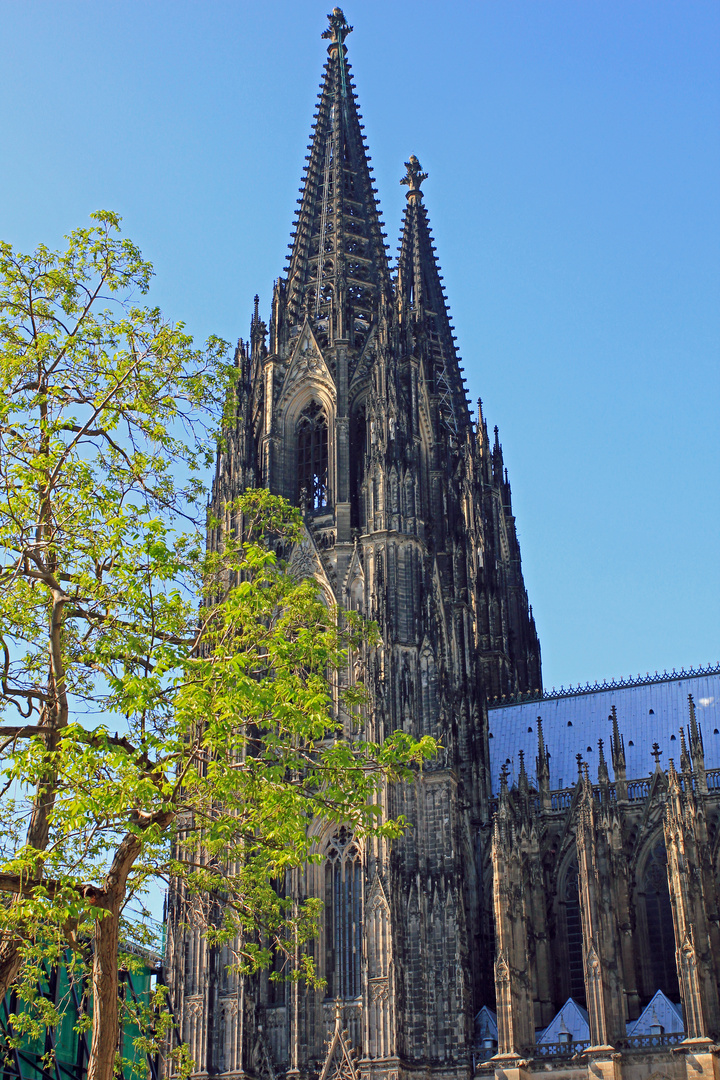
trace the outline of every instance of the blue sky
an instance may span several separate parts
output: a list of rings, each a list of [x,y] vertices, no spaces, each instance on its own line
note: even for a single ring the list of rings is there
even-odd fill
[[[353,0],[344,9],[355,30],[348,45],[390,241],[398,235],[405,192],[398,183],[409,153],[416,153],[430,176],[424,187],[472,399],[482,396],[488,423],[498,424],[511,479],[526,581],[540,631],[547,687],[720,660],[719,452],[720,372],[720,4],[695,0],[483,0],[450,4]],[[268,312],[272,280],[282,271],[325,47],[320,37],[329,3],[281,0],[271,3],[0,0],[2,155],[0,174],[0,236],[23,250],[43,241],[54,246],[95,208],[114,208],[157,272],[152,298],[200,339],[213,332],[232,340],[246,335],[255,291]]]

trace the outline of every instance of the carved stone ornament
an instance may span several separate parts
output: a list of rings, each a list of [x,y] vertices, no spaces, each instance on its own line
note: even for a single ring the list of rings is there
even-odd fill
[[[278,401],[278,408],[292,396],[298,385],[309,379],[325,386],[329,391],[334,391],[334,382],[329,369],[321,353],[310,328],[306,325],[291,358],[289,366],[283,382]]]
[[[343,11],[338,7],[334,7],[332,13],[328,14],[329,26],[320,36],[324,39],[329,40],[334,44],[342,44],[347,36],[354,29],[346,21]]]
[[[383,909],[389,912],[389,907],[382,885],[378,876],[376,875],[373,882],[368,900],[366,909],[368,914],[379,909]]]
[[[500,952],[496,961],[495,970],[496,979],[501,983],[505,983],[509,982],[510,974],[509,967],[504,952]]]
[[[299,580],[305,578],[312,577],[319,572],[321,568],[314,545],[310,539],[306,538],[296,545],[291,557],[288,568],[290,573]]]
[[[335,1004],[335,1028],[328,1049],[328,1053],[318,1080],[360,1080],[360,1075],[351,1046],[348,1032],[342,1027],[342,1003],[338,1000]]]
[[[415,155],[411,155],[409,161],[405,162],[406,174],[401,178],[400,184],[409,186],[408,196],[421,190],[421,184],[428,177],[427,173],[423,172],[419,161]]]

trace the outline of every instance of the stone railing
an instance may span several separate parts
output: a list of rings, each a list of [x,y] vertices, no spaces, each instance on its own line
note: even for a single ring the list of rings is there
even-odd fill
[[[533,1046],[524,1048],[522,1052],[524,1057],[537,1059],[546,1059],[571,1058],[587,1049],[590,1045],[589,1040],[578,1041],[547,1043],[538,1043]]]
[[[659,1034],[647,1034],[627,1037],[615,1041],[614,1047],[617,1051],[624,1052],[642,1051],[646,1052],[661,1051],[669,1046],[679,1045],[686,1037],[685,1032],[675,1032]],[[591,1044],[589,1039],[567,1042],[541,1043],[522,1048],[522,1056],[531,1059],[570,1059],[588,1050]]]
[[[706,771],[706,778],[708,790],[720,790],[720,769],[712,769]]]
[[[550,807],[553,812],[563,811],[570,808],[577,789],[576,785],[570,788],[550,791]],[[646,798],[650,790],[650,778],[628,782],[628,801],[635,801]],[[542,801],[539,795],[534,791],[530,795],[530,808],[536,813],[540,813],[542,809]],[[708,787],[720,789],[720,769],[713,771],[713,784],[708,771]],[[615,783],[609,783],[605,790],[610,801],[615,802],[617,798],[617,792]],[[598,803],[602,801],[603,789],[596,784],[593,788],[594,797]],[[498,798],[494,797],[490,802],[490,813],[494,813],[498,808]]]
[[[648,797],[650,790],[650,777],[642,780],[637,780],[628,782],[627,787],[629,801],[636,801]]]
[[[527,702],[539,702],[575,696],[588,693],[594,693],[645,685],[674,681],[680,679],[720,674],[720,663],[686,669],[667,671],[629,677],[568,687],[562,687],[558,690],[544,691],[535,690],[512,696],[505,696],[489,699],[488,708],[495,708]]]
[[[683,1042],[686,1037],[685,1032],[672,1032],[660,1034],[647,1034],[627,1037],[616,1041],[616,1049],[623,1051],[639,1050],[644,1051],[661,1050],[668,1046],[675,1046]]]

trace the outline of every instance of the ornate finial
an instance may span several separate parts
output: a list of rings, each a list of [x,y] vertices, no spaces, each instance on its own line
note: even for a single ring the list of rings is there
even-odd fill
[[[662,752],[659,745],[657,741],[652,744],[652,756],[654,757],[656,764],[656,769],[660,769],[660,757]]]
[[[536,760],[537,768],[537,776],[539,787],[549,790],[549,760],[550,756],[545,747],[542,723],[542,718],[538,715],[537,720],[538,756]]]
[[[526,792],[528,787],[528,780],[525,767],[524,752],[521,748],[518,753],[519,755],[519,763],[518,786],[519,790]]]
[[[586,791],[592,793],[592,787],[590,779],[589,768],[589,763],[583,760],[582,764],[582,768],[581,779],[584,779],[584,784]]]
[[[332,45],[342,45],[346,37],[354,29],[346,21],[343,11],[338,7],[334,7],[332,13],[328,14],[329,26],[320,36],[324,39],[329,39]]]
[[[598,741],[599,756],[598,767],[598,782],[604,786],[609,782],[609,775],[606,761],[604,753],[604,741],[601,737]]]
[[[690,724],[690,732],[691,750],[693,756],[697,753],[698,749],[702,750],[702,738],[697,720],[693,695],[689,693],[688,697]]]
[[[509,771],[507,763],[503,763],[500,771],[501,793],[507,793],[508,789],[508,773]]]
[[[423,172],[419,162],[415,155],[411,155],[409,161],[404,163],[407,171],[405,176],[401,179],[400,183],[409,187],[407,195],[408,199],[413,194],[420,193],[422,182],[427,178],[428,174]]]

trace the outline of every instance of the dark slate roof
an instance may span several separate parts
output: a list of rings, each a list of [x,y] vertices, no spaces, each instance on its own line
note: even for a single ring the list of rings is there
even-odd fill
[[[545,745],[550,754],[550,785],[552,789],[568,788],[575,784],[578,774],[576,755],[580,752],[589,765],[592,780],[597,777],[598,739],[602,738],[610,779],[614,779],[610,749],[612,725],[608,718],[614,704],[617,711],[619,729],[624,738],[627,780],[642,779],[654,771],[655,764],[651,754],[653,742],[658,741],[661,752],[660,764],[665,769],[671,756],[679,767],[680,751],[679,727],[688,728],[688,695],[693,694],[697,718],[703,737],[706,769],[720,768],[720,669],[708,674],[661,677],[656,680],[643,680],[641,684],[552,696],[545,699],[489,708],[490,752],[493,792],[498,793],[500,769],[507,762],[511,785],[519,770],[519,751],[524,750],[526,771],[532,783],[535,776],[538,747],[537,717],[542,716]]]

